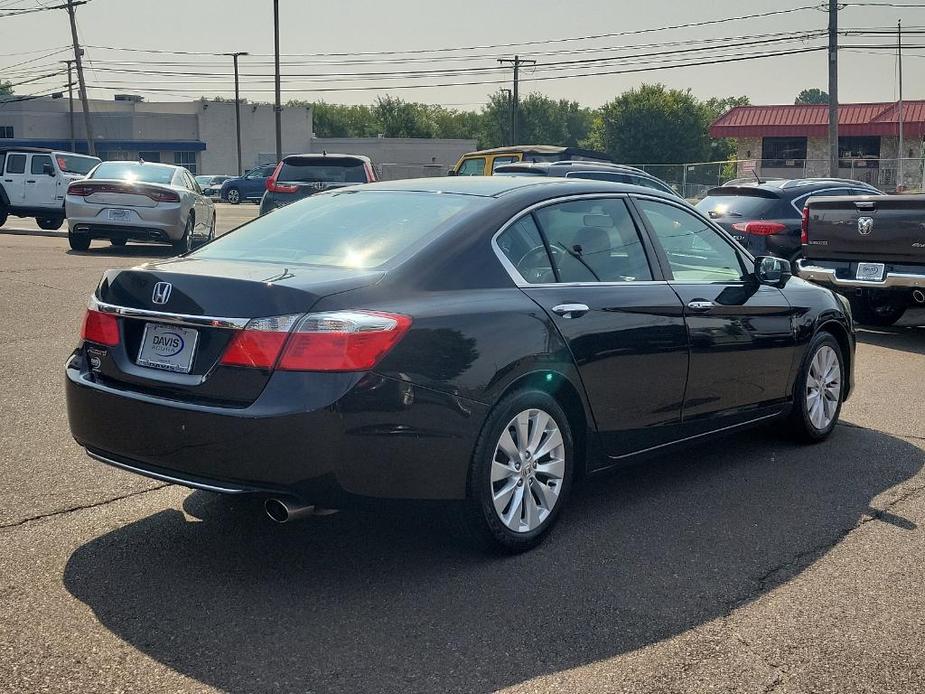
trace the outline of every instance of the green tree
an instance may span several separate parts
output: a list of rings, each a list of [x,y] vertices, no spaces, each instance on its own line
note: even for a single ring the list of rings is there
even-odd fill
[[[407,102],[399,98],[387,95],[377,98],[376,104],[371,108],[374,119],[380,126],[380,133],[387,137],[421,137],[426,138],[434,136],[433,122],[428,111],[428,107],[422,104]]]
[[[581,107],[577,102],[563,99],[555,100],[538,93],[532,93],[520,100],[518,124],[518,143],[533,144],[548,144],[568,146],[577,146],[587,138],[591,129],[593,115],[590,109]],[[480,114],[481,125],[478,136],[480,147],[492,147],[511,143],[511,104],[506,94],[494,92]]]
[[[829,100],[829,96],[828,93],[818,88],[803,89],[797,96],[794,102],[795,105],[806,104],[828,104]]]
[[[711,124],[730,109],[737,106],[746,106],[750,104],[748,97],[744,96],[737,97],[711,98],[703,102],[707,130]],[[736,148],[734,140],[729,138],[711,139],[708,161],[723,161],[735,158]]]
[[[703,161],[710,155],[711,146],[708,131],[709,110],[687,90],[669,89],[663,84],[645,84],[626,92],[602,106],[594,121],[589,140],[590,146],[607,152],[618,161],[630,163],[669,163]]]

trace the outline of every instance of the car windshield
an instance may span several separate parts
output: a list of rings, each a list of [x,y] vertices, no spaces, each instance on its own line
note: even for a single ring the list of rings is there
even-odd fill
[[[73,173],[82,175],[86,175],[90,170],[100,162],[98,158],[71,154],[56,153],[55,158],[59,169],[65,173]]]
[[[353,188],[341,192],[316,195],[263,216],[219,238],[193,254],[196,258],[276,262],[285,265],[317,265],[357,268],[376,268],[427,238],[440,233],[459,215],[488,204],[485,198],[469,195],[400,191],[363,191]]]
[[[285,160],[277,178],[278,182],[332,182],[363,183],[368,182],[364,166],[364,161],[356,158],[332,157],[294,157]]]
[[[697,209],[713,218],[730,217],[744,217],[760,219],[769,214],[778,202],[779,198],[771,198],[748,195],[715,195],[706,197],[695,205]]]
[[[104,162],[95,169],[92,176],[93,179],[101,179],[135,181],[146,183],[170,184],[176,170],[172,167],[130,162]]]

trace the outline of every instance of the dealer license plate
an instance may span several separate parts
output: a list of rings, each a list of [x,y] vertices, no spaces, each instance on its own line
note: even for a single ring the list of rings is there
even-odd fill
[[[862,262],[858,264],[856,272],[856,279],[864,281],[882,281],[885,267],[883,263],[868,263]]]
[[[132,210],[124,209],[108,209],[108,217],[110,221],[126,221],[132,218],[134,214]]]
[[[189,373],[195,352],[199,333],[194,329],[159,323],[147,323],[143,334],[141,346],[137,360],[138,365],[174,372]]]

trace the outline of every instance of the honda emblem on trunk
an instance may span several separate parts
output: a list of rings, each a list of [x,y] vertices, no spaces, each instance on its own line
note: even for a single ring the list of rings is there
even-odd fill
[[[872,230],[873,226],[873,219],[870,217],[860,217],[857,222],[858,228],[858,233],[865,236],[870,234]]]
[[[152,302],[155,304],[166,304],[169,299],[172,289],[172,284],[165,282],[157,282],[154,286],[152,296]]]

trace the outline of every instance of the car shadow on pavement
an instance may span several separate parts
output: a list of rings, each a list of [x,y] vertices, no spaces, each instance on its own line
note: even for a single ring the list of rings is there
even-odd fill
[[[124,246],[91,246],[87,251],[78,251],[71,249],[66,251],[68,255],[96,257],[103,256],[133,258],[169,258],[175,256],[176,252],[169,246],[147,245],[134,245],[128,244]]]
[[[180,510],[165,510],[91,540],[71,554],[63,582],[117,636],[154,659],[198,681],[226,691],[486,691],[618,655],[663,640],[721,616],[792,578],[829,550],[865,516],[907,532],[916,526],[887,508],[893,493],[877,496],[914,476],[925,462],[925,451],[877,431],[841,425],[829,441],[812,447],[796,446],[763,429],[739,435],[578,484],[561,523],[540,548],[519,557],[485,557],[448,539],[439,515],[430,512],[388,513],[353,512],[277,526],[262,518],[255,503],[193,492]]]
[[[909,310],[896,325],[888,327],[876,327],[858,326],[857,331],[857,339],[861,343],[919,354],[925,354],[925,309],[915,308]]]

